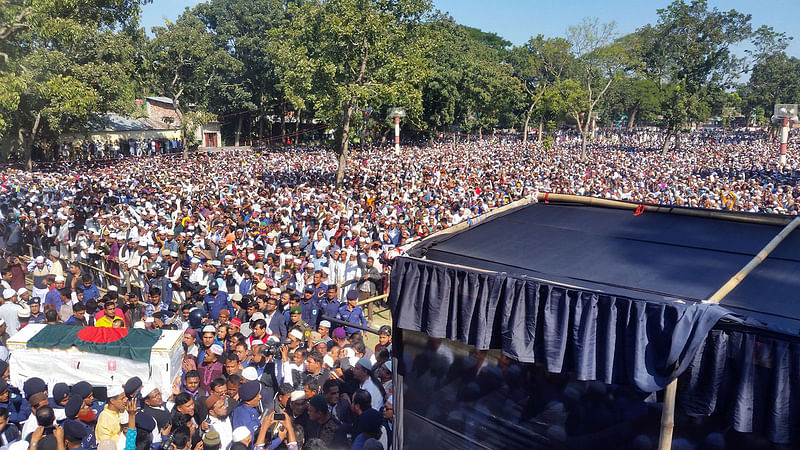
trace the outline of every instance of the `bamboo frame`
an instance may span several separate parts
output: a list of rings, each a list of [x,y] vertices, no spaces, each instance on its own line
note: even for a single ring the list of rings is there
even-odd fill
[[[738,272],[732,277],[711,296],[706,302],[709,303],[719,304],[725,296],[729,293],[766,258],[786,237],[800,225],[800,216],[795,218],[790,222],[772,239]],[[662,412],[660,436],[659,439],[659,450],[667,450],[671,449],[672,437],[674,426],[674,416],[676,400],[677,386],[677,376],[665,387],[664,406]]]

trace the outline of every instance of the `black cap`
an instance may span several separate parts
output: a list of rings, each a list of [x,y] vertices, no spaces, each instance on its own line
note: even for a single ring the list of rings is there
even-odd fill
[[[75,420],[69,419],[63,422],[62,425],[65,437],[71,441],[76,442],[80,442],[88,434],[84,425]]]
[[[153,431],[156,426],[156,422],[153,416],[149,414],[142,412],[138,412],[135,416],[136,428],[143,430],[149,433]]]
[[[61,382],[55,384],[53,388],[53,400],[57,403],[61,402],[62,400],[70,394],[70,387],[65,383]]]
[[[240,400],[245,402],[251,400],[257,396],[260,391],[261,383],[256,380],[252,380],[254,381],[249,381],[241,385],[238,390],[239,394]]]
[[[45,382],[40,378],[36,377],[32,377],[25,381],[23,385],[23,391],[26,398],[30,398],[34,394],[40,392],[47,392],[47,386]]]
[[[138,376],[134,376],[127,381],[124,386],[124,389],[126,396],[131,396],[138,389],[142,387],[142,380]]]
[[[362,432],[373,432],[378,431],[382,423],[382,416],[376,409],[370,408],[359,415],[356,421],[357,428]]]
[[[70,398],[64,408],[64,411],[67,418],[72,419],[76,418],[80,410],[83,403],[83,399],[77,394]]]
[[[387,335],[391,335],[392,333],[391,327],[387,325],[384,325],[379,328],[379,334],[383,335],[383,334]]]
[[[71,393],[75,396],[82,398],[80,399],[84,399],[92,394],[93,390],[92,385],[85,381],[81,381],[73,385]]]

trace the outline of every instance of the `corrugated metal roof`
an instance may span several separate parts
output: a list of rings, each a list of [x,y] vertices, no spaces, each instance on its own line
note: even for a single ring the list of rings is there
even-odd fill
[[[155,101],[164,103],[173,104],[173,102],[171,98],[158,96],[153,96],[155,97],[146,97],[146,100],[151,101]]]
[[[114,113],[106,113],[96,120],[89,123],[88,128],[93,131],[135,131],[158,130],[166,130],[175,128],[163,122],[149,118],[144,118],[136,119],[119,115]]]

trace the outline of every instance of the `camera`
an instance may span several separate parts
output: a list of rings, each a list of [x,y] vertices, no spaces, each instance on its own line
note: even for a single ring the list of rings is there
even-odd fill
[[[280,342],[269,341],[265,343],[265,348],[264,353],[267,357],[271,356],[276,359],[281,359],[281,347],[284,345]]]

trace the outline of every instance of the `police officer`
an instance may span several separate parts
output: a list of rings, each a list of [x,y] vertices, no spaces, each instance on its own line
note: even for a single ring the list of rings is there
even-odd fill
[[[354,290],[347,292],[347,303],[340,306],[337,318],[349,323],[366,327],[367,323],[362,308],[357,306],[358,300],[358,292]],[[346,326],[345,331],[348,336],[362,331],[357,328]]]

